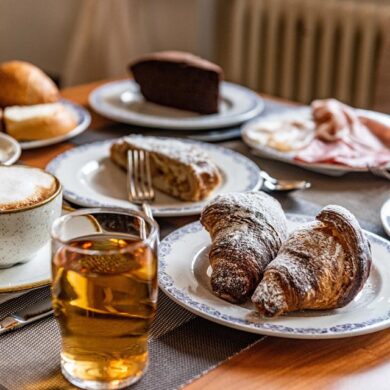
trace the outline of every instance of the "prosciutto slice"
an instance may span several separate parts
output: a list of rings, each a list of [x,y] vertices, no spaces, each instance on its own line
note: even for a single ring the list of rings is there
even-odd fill
[[[299,152],[294,159],[307,163],[326,163],[344,165],[352,167],[361,168],[369,166],[379,166],[390,162],[390,127],[384,124],[369,118],[359,117],[352,108],[334,99],[318,100],[312,103],[312,107],[313,117],[316,124],[316,133],[314,138],[310,144]]]

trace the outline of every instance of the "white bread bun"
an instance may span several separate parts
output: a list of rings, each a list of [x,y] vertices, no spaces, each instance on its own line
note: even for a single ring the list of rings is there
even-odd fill
[[[4,119],[5,129],[7,133],[19,141],[38,140],[51,138],[65,134],[74,129],[77,125],[77,120],[73,112],[61,103],[51,103],[29,106],[15,106],[4,108]]]
[[[52,80],[43,72],[37,67],[29,63],[20,61],[5,62],[0,64],[0,107],[19,105],[29,105],[58,102],[60,95],[58,89]]]

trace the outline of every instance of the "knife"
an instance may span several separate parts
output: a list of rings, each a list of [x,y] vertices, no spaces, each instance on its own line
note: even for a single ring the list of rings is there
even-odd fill
[[[14,312],[10,314],[6,317],[0,320],[0,335],[8,331],[19,328],[43,318],[53,313],[51,302],[51,298],[48,296],[42,300],[42,299],[20,310]]]

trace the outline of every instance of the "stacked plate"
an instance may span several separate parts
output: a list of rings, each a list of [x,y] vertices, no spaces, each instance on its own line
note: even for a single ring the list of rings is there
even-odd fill
[[[264,110],[264,102],[256,93],[244,87],[228,82],[221,82],[221,97],[219,113],[210,115],[201,115],[194,113],[161,106],[145,101],[139,91],[138,85],[133,80],[123,80],[105,84],[92,92],[89,98],[90,106],[98,113],[110,119],[124,123],[156,129],[173,130],[186,136],[203,141],[220,141],[240,136],[240,128],[231,128],[255,117]]]

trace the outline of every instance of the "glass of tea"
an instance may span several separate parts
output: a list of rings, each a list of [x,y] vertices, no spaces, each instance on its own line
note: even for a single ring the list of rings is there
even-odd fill
[[[85,209],[72,212],[57,219],[52,226],[53,255],[52,264],[52,293],[54,314],[59,324],[62,338],[61,367],[63,375],[73,384],[83,389],[118,389],[128,386],[141,378],[148,365],[148,333],[156,310],[157,296],[157,249],[159,230],[156,222],[139,212],[116,209]]]

